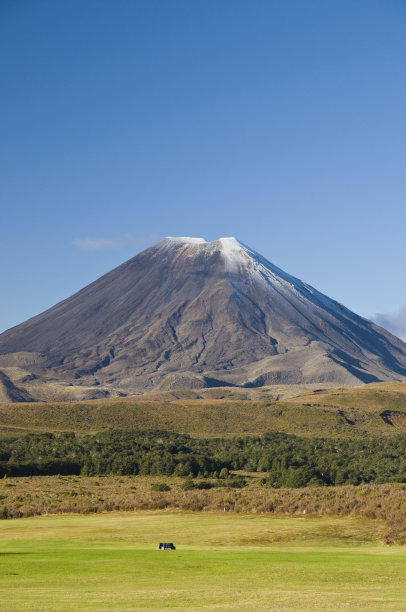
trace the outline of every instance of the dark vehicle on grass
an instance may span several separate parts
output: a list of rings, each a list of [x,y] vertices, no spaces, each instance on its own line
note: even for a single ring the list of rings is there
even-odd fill
[[[157,550],[176,550],[176,548],[173,543],[159,543],[158,547],[157,545]]]

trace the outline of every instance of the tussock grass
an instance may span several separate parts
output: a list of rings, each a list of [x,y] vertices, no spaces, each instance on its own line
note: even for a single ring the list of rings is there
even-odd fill
[[[150,510],[240,513],[303,516],[350,516],[383,521],[379,536],[387,543],[406,543],[406,484],[393,484],[287,489],[265,489],[259,486],[259,477],[255,475],[246,476],[249,483],[245,489],[235,489],[183,490],[183,478],[156,476],[85,477],[81,476],[55,476],[20,478],[5,478],[0,480],[0,518],[20,518],[38,515],[65,513],[90,514],[123,510],[130,511]],[[164,483],[171,488],[167,491],[153,491],[153,484]]]
[[[272,393],[272,386],[256,391],[253,399],[242,391],[218,390],[205,390],[205,397],[198,398],[197,392],[183,393],[150,394],[144,399],[139,397],[70,402],[0,404],[0,435],[7,437],[33,432],[52,432],[73,431],[79,434],[93,433],[108,429],[127,429],[144,430],[159,429],[188,434],[196,437],[246,435],[257,435],[270,430],[304,436],[319,436],[337,438],[361,438],[368,435],[392,435],[406,431],[406,395],[406,383],[373,383],[359,387],[332,391],[308,392],[299,396],[277,400]]]

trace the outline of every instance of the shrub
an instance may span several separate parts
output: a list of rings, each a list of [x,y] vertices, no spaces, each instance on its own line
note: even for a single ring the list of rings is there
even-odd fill
[[[203,481],[199,483],[198,482],[197,489],[198,489],[202,490],[214,488],[212,487],[214,486],[211,482]]]
[[[226,486],[230,487],[231,488],[242,488],[246,486],[247,484],[246,480],[241,476],[236,476],[231,478],[230,478],[225,481]]]
[[[171,487],[165,483],[155,483],[151,485],[151,490],[154,491],[170,491],[171,489]]]
[[[182,490],[191,490],[195,488],[195,485],[191,476],[189,475],[185,480],[182,486]]]

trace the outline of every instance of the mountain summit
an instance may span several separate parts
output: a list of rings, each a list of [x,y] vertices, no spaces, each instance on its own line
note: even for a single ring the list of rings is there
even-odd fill
[[[144,251],[54,307],[0,335],[0,367],[13,366],[22,369],[28,375],[83,386],[99,386],[130,394],[155,387],[168,388],[175,386],[196,387],[228,384],[246,386],[269,384],[329,383],[350,385],[381,380],[406,380],[406,344],[385,330],[359,316],[300,280],[286,273],[234,238],[222,238],[208,243],[203,238],[169,237]]]

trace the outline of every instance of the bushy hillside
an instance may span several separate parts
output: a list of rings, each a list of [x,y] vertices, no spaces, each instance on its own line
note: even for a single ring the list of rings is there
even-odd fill
[[[406,482],[406,434],[380,439],[369,438],[361,441],[353,440],[335,440],[319,438],[304,438],[278,433],[269,433],[259,437],[255,436],[225,439],[196,439],[188,436],[160,431],[141,432],[125,431],[114,431],[78,438],[73,434],[63,434],[57,437],[52,434],[32,434],[9,441],[0,441],[0,477],[62,474],[93,475],[97,474],[197,476],[225,480],[229,486],[245,486],[243,481],[235,482],[228,476],[231,469],[265,473],[260,485],[275,488],[369,483]],[[217,483],[207,483],[207,489]]]

